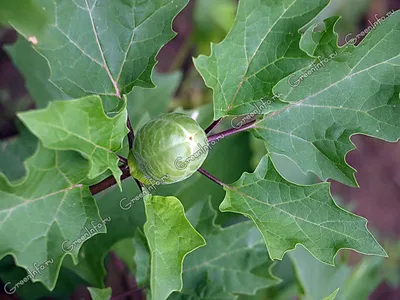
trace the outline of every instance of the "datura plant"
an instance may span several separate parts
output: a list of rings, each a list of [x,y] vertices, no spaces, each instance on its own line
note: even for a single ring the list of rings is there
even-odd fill
[[[400,12],[391,12],[374,20],[358,41],[339,46],[335,28],[340,18],[331,16],[323,21],[320,13],[328,4],[329,0],[242,0],[238,3],[235,20],[223,42],[211,45],[210,55],[195,58],[190,76],[179,73],[161,74],[155,71],[156,57],[161,48],[175,36],[170,24],[190,0],[85,0],[63,1],[26,0],[33,9],[19,9],[22,2],[0,4],[0,21],[14,27],[19,33],[18,41],[5,50],[25,79],[27,90],[36,103],[35,109],[18,113],[20,136],[12,141],[1,142],[0,189],[0,276],[6,294],[16,294],[25,299],[57,298],[68,289],[87,284],[93,299],[108,299],[117,293],[104,285],[106,256],[111,253],[113,263],[122,259],[140,288],[132,292],[151,299],[234,299],[281,292],[283,286],[275,271],[283,258],[293,261],[278,270],[289,272],[287,286],[298,286],[294,296],[305,299],[364,299],[354,295],[372,292],[356,280],[371,282],[371,273],[355,276],[358,266],[345,266],[345,258],[334,260],[341,248],[379,257],[374,266],[378,266],[387,254],[367,228],[367,220],[338,206],[331,196],[329,179],[354,187],[358,186],[353,169],[345,160],[346,153],[354,149],[350,136],[361,134],[391,142],[399,141],[400,134]],[[299,173],[313,173],[320,179],[319,183],[298,184],[288,179],[278,164],[285,157]],[[178,91],[180,101],[191,92],[204,103],[212,101],[213,105],[184,109],[171,100]],[[214,1],[227,7],[218,11],[231,14],[234,1]],[[172,65],[179,68],[189,52],[184,51]],[[212,14],[206,18],[211,26],[224,19]],[[255,159],[259,163],[255,169],[250,162]],[[192,89],[185,87],[190,82],[197,87]],[[362,267],[372,261],[361,260]]]

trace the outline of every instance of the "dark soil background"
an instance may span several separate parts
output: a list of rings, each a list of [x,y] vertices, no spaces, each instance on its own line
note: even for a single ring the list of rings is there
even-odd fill
[[[381,238],[385,237],[400,240],[400,142],[391,144],[364,136],[354,136],[352,140],[358,148],[347,155],[347,162],[357,170],[357,179],[361,188],[352,188],[333,182],[333,193],[339,194],[345,202],[350,202],[356,206],[355,212],[369,220],[369,227],[379,232]],[[23,78],[16,69],[3,49],[0,53],[0,89],[6,89],[9,93],[9,101],[0,102],[0,139],[11,137],[18,133],[15,123],[15,111],[34,108],[34,104],[29,97],[25,88]],[[178,16],[174,23],[174,30],[178,32],[178,36],[162,49],[158,57],[159,62],[156,68],[163,73],[169,70],[172,62],[192,31],[192,13],[194,1],[191,1],[187,8]],[[391,9],[396,10],[400,9],[400,0],[374,0],[371,5],[369,11],[359,22],[358,26],[360,30],[367,27],[367,21],[373,19],[376,13],[382,15]],[[119,272],[120,268],[113,267],[114,273],[109,276],[109,284],[122,291],[135,288],[135,283],[131,279],[124,277],[123,271]],[[371,295],[369,299],[400,299],[400,289],[394,290],[384,283]],[[0,46],[2,50],[4,44],[13,42],[16,38],[16,34],[11,30],[0,29]],[[192,63],[191,56],[194,52],[188,51],[187,56],[182,68],[184,72],[190,69]],[[141,299],[143,295],[131,293],[129,296],[118,297],[118,299]],[[109,263],[118,266],[118,258],[111,259]],[[82,293],[78,291],[72,299],[81,299]]]

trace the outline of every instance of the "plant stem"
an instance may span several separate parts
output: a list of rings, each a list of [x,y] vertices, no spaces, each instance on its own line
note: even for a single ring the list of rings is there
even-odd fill
[[[223,187],[227,187],[227,185],[214,176],[209,173],[203,169],[199,167],[198,172],[202,174],[209,179],[214,182]]]
[[[127,159],[117,154],[118,157],[120,161],[123,165],[127,165],[128,163]]]
[[[127,126],[129,130],[128,137],[129,150],[131,150],[133,147],[133,143],[135,138],[134,131],[129,117],[128,115],[127,122]],[[135,178],[135,181],[138,186],[141,192],[142,190],[143,192],[143,185],[140,181]],[[127,166],[128,162],[125,158],[125,163]]]
[[[130,149],[134,148],[133,147],[134,135],[134,130],[133,130],[131,122],[129,117],[128,115],[127,122],[127,126],[129,130],[128,137],[129,150]]]
[[[134,178],[136,183],[138,186],[141,192],[143,192],[143,185],[138,179]]]
[[[90,190],[93,196],[115,185],[116,183],[114,176],[110,176],[96,185],[90,186]],[[121,176],[121,181],[122,181],[130,177],[131,176],[128,168],[126,166],[125,168],[121,168],[122,173],[124,173]]]
[[[115,300],[123,298],[127,296],[136,293],[134,292],[138,292],[141,293],[142,289],[137,287],[133,289],[129,291],[128,291],[116,296],[112,297],[111,300]]]
[[[173,72],[177,70],[182,69],[181,68],[185,61],[193,46],[193,36],[191,35],[187,37],[183,44],[178,51],[179,51],[174,60],[170,66],[168,72]]]
[[[212,123],[205,131],[206,134],[210,133],[211,131],[217,127],[222,120],[222,118],[221,118],[217,120]]]
[[[228,130],[212,135],[208,137],[208,140],[209,142],[221,139],[225,137],[239,133],[247,130],[253,127],[253,126],[256,121],[256,119],[245,124],[238,128],[232,128]]]

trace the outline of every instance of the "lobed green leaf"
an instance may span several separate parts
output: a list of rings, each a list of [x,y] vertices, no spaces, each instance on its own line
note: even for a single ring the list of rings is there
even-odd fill
[[[27,90],[28,90],[30,95],[36,103],[36,108],[43,108],[47,106],[48,102],[55,100],[69,99],[70,98],[49,81],[50,74],[50,70],[46,59],[39,54],[33,47],[33,45],[21,36],[19,36],[15,44],[5,47],[6,52],[11,56],[13,62],[24,77]]]
[[[111,295],[112,291],[111,288],[102,289],[92,288],[94,287],[89,287],[88,289],[92,298],[92,300],[107,300],[111,299]]]
[[[48,60],[51,70],[51,81],[68,95],[74,98],[95,94],[108,98],[120,98],[122,94],[126,94],[130,92],[133,86],[152,87],[151,75],[153,68],[156,63],[155,57],[161,47],[175,35],[171,28],[172,20],[185,6],[189,0],[150,0],[146,1],[126,0],[116,0],[111,2],[107,0],[86,0],[62,1],[34,0],[45,11],[50,23],[37,38],[36,49]]]
[[[15,27],[26,36],[31,36],[40,33],[44,28],[47,23],[47,17],[45,13],[40,8],[39,4],[34,0],[14,0],[10,1],[0,1],[0,23],[8,23]]]
[[[334,294],[337,299],[345,299],[341,297],[342,291],[345,286],[348,279],[351,274],[351,268],[342,262],[335,266],[329,266],[318,261],[306,250],[302,247],[298,246],[295,250],[290,252],[289,255],[293,265],[301,292],[301,299],[306,300],[328,299],[330,293]]]
[[[120,177],[122,173],[118,166],[119,158],[115,153],[122,147],[122,142],[128,131],[126,125],[127,113],[125,109],[112,118],[107,117],[104,112],[101,100],[98,96],[91,96],[83,98],[69,101],[52,101],[46,109],[36,110],[20,113],[18,116],[24,123],[43,143],[45,147],[56,150],[73,150],[78,152],[88,158],[90,162],[89,179],[93,179],[101,175],[108,170],[111,171],[120,186],[121,186]]]
[[[339,250],[345,248],[352,249],[358,252],[371,255],[386,256],[386,253],[367,229],[366,220],[342,209],[337,206],[330,195],[329,183],[324,183],[307,186],[302,186],[291,183],[282,178],[270,161],[269,157],[265,156],[253,174],[245,173],[236,183],[225,187],[226,195],[220,206],[220,210],[240,213],[253,220],[263,236],[271,259],[282,259],[284,253],[295,248],[296,244],[302,244],[319,260],[328,264],[333,264],[334,258]]]
[[[214,90],[214,119],[230,115],[248,114],[263,106],[259,113],[265,113],[278,109],[281,105],[278,100],[265,106],[265,101],[273,99],[272,87],[283,78],[296,71],[310,64],[314,60],[299,48],[300,36],[298,30],[308,23],[328,4],[329,0],[283,0],[279,1],[267,0],[241,0],[239,4],[237,15],[233,28],[223,42],[217,45],[212,45],[212,53],[210,57],[201,56],[195,60],[196,67],[202,76],[207,86]]]
[[[29,131],[26,127],[19,123],[19,136],[11,139],[0,141],[0,152],[1,156],[0,165],[0,172],[4,174],[10,181],[15,181],[21,178],[26,175],[25,165],[24,164],[25,160],[34,154],[38,147],[38,143],[36,137],[32,134]]]
[[[202,284],[206,278],[222,288],[225,292],[253,295],[259,290],[279,283],[280,279],[274,276],[271,272],[273,263],[269,258],[262,237],[253,224],[249,221],[236,224],[225,228],[215,225],[216,212],[211,205],[211,201],[203,201],[191,208],[187,214],[191,222],[199,232],[203,235],[207,242],[206,246],[199,249],[193,254],[189,254],[184,264],[183,274],[184,282],[184,292],[192,291]]]
[[[153,196],[149,195],[144,198],[147,221],[144,226],[144,230],[148,243],[151,255],[151,270],[150,283],[152,299],[157,300],[165,299],[174,291],[180,291],[182,288],[182,267],[184,257],[189,253],[205,245],[204,239],[192,226],[186,218],[183,206],[176,197],[167,197]]]
[[[122,182],[123,189],[122,191],[115,186],[108,189],[96,195],[95,198],[101,215],[112,220],[107,223],[107,233],[98,236],[94,236],[81,247],[79,263],[76,265],[71,262],[67,262],[63,265],[77,274],[87,282],[93,286],[99,288],[104,288],[104,282],[106,274],[106,270],[104,264],[105,258],[113,246],[122,240],[134,237],[137,228],[141,228],[145,222],[145,213],[143,201],[135,201],[129,209],[124,209],[130,201],[140,193],[140,192],[132,177]]]
[[[13,256],[17,265],[30,270],[33,281],[41,281],[48,289],[54,289],[61,263],[67,254],[71,255],[76,263],[79,249],[84,239],[80,240],[86,232],[86,228],[102,223],[97,206],[85,183],[89,169],[89,163],[77,153],[69,151],[52,151],[41,146],[33,157],[26,161],[27,176],[18,182],[10,184],[0,173],[0,241],[0,258],[9,254]],[[101,227],[94,234],[105,232],[105,226]],[[73,245],[70,252],[64,250]],[[38,273],[35,266],[40,267]]]
[[[137,269],[135,276],[136,281],[138,286],[141,287],[145,286],[149,286],[150,274],[151,270],[150,269],[150,253],[147,241],[145,236],[143,232],[137,229],[133,238],[133,242],[135,247],[134,261],[136,265]]]
[[[170,296],[167,300],[200,300],[207,299],[230,300],[234,300],[238,298],[238,296],[232,294],[226,291],[220,286],[215,284],[211,280],[206,280],[199,284],[195,289],[191,290],[184,290],[180,293],[175,293]]]
[[[397,45],[400,40],[400,13],[397,12],[371,32],[358,47],[348,45],[325,57],[329,62],[316,63],[312,68],[302,71],[303,79],[295,74],[283,80],[274,88],[274,92],[281,94],[281,100],[290,103],[285,108],[266,116],[255,124],[254,129],[256,136],[263,139],[269,152],[287,156],[297,164],[305,174],[310,170],[323,180],[330,178],[352,186],[357,186],[353,170],[345,161],[345,155],[354,148],[349,138],[354,134],[358,133],[394,142],[400,139],[400,122],[398,116],[400,112],[400,56]],[[327,36],[333,36],[327,32]]]

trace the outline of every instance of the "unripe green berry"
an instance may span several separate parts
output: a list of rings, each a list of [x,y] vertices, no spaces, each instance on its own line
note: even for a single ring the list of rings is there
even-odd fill
[[[170,184],[182,181],[194,174],[201,166],[205,160],[208,154],[208,146],[207,137],[203,129],[199,126],[195,120],[181,113],[162,114],[140,128],[135,137],[134,145],[129,157],[129,164],[132,176],[146,184],[156,183],[161,184]]]

